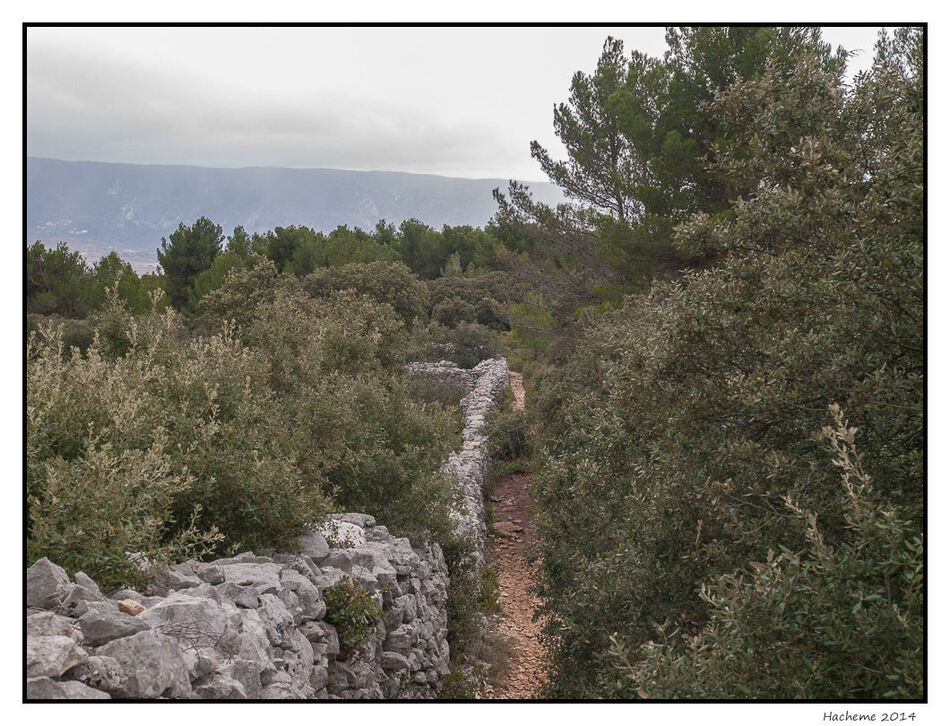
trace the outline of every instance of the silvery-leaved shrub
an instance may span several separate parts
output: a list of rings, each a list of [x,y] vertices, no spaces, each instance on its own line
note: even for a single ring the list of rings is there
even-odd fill
[[[318,521],[329,508],[319,479],[304,479],[281,421],[278,397],[269,387],[267,361],[238,341],[230,328],[214,336],[189,339],[177,313],[124,318],[116,311],[126,345],[124,352],[103,344],[99,334],[85,354],[63,352],[59,330],[47,327],[31,338],[27,363],[28,419],[27,433],[29,514],[28,549],[31,560],[46,555],[70,569],[83,569],[107,585],[130,581],[137,573],[124,564],[128,551],[139,552],[154,561],[172,561],[206,553],[289,546],[301,529]]]

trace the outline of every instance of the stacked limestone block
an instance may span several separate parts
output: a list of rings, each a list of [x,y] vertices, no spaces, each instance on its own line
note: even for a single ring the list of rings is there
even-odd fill
[[[464,423],[462,438],[463,445],[461,450],[450,455],[443,468],[455,475],[464,496],[464,509],[453,513],[458,531],[472,537],[476,548],[473,555],[479,562],[483,562],[486,531],[482,490],[490,462],[490,454],[486,447],[487,437],[482,433],[487,413],[497,408],[508,382],[508,368],[506,358],[483,360],[473,368],[468,370],[459,368],[449,361],[441,361],[437,363],[414,363],[409,366],[410,372],[430,375],[445,383],[466,386],[470,391],[460,402]]]
[[[171,698],[176,699],[328,699],[425,698],[435,696],[449,663],[446,620],[448,573],[438,544],[414,549],[406,538],[394,538],[368,514],[335,515],[331,528],[301,536],[299,552],[267,558],[248,553],[207,563],[189,562],[174,566],[155,581],[148,595],[124,589],[107,596],[82,572],[71,581],[63,569],[43,558],[27,570],[27,699]],[[326,620],[325,589],[336,585],[345,575],[365,589],[383,610],[373,641],[342,661],[337,629]]]

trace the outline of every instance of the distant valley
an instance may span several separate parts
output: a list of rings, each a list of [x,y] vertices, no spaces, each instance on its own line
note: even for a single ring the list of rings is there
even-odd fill
[[[412,217],[438,228],[444,224],[483,226],[497,209],[491,193],[494,188],[507,189],[507,179],[469,179],[394,172],[249,167],[237,169],[65,161],[32,157],[27,159],[27,245],[39,239],[48,246],[63,241],[92,261],[114,249],[140,273],[156,266],[156,247],[182,222],[189,224],[202,215],[210,218],[228,233],[239,224],[251,232],[263,232],[278,226],[303,225],[327,232],[341,224],[371,230],[381,218],[397,224]],[[539,202],[555,203],[563,199],[557,187],[546,183],[531,183],[530,188]]]

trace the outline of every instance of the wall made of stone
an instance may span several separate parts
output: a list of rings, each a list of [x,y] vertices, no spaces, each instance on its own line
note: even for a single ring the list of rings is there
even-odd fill
[[[479,562],[483,561],[486,530],[482,489],[490,462],[490,453],[487,448],[487,437],[482,431],[487,414],[498,406],[510,378],[506,358],[483,360],[472,369],[461,369],[449,361],[410,364],[409,372],[429,375],[444,383],[466,386],[470,391],[460,402],[464,424],[462,436],[462,449],[450,455],[443,468],[454,475],[463,494],[463,507],[453,513],[458,531],[471,536],[475,544],[473,555]]]
[[[71,581],[63,569],[43,558],[27,570],[27,699],[157,698],[196,699],[361,699],[434,697],[449,664],[446,611],[448,575],[439,545],[413,548],[407,539],[393,537],[368,514],[338,515],[331,530],[324,533],[345,542],[330,548],[322,532],[312,532],[300,538],[300,552],[261,557],[250,552],[208,563],[185,562],[170,569],[155,582],[151,595],[123,589],[107,597],[93,581],[80,572]],[[328,621],[324,592],[347,576],[367,590],[384,613],[371,642],[350,657],[341,656],[339,630]]]

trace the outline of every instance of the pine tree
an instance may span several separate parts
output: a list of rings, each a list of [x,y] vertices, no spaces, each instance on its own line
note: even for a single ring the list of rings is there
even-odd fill
[[[224,235],[221,227],[205,217],[200,217],[190,228],[180,223],[178,229],[170,235],[168,241],[163,237],[161,248],[157,250],[158,259],[165,274],[165,290],[172,305],[177,309],[191,309],[196,301],[194,287],[194,281],[197,275],[211,267],[216,256],[221,252]]]

